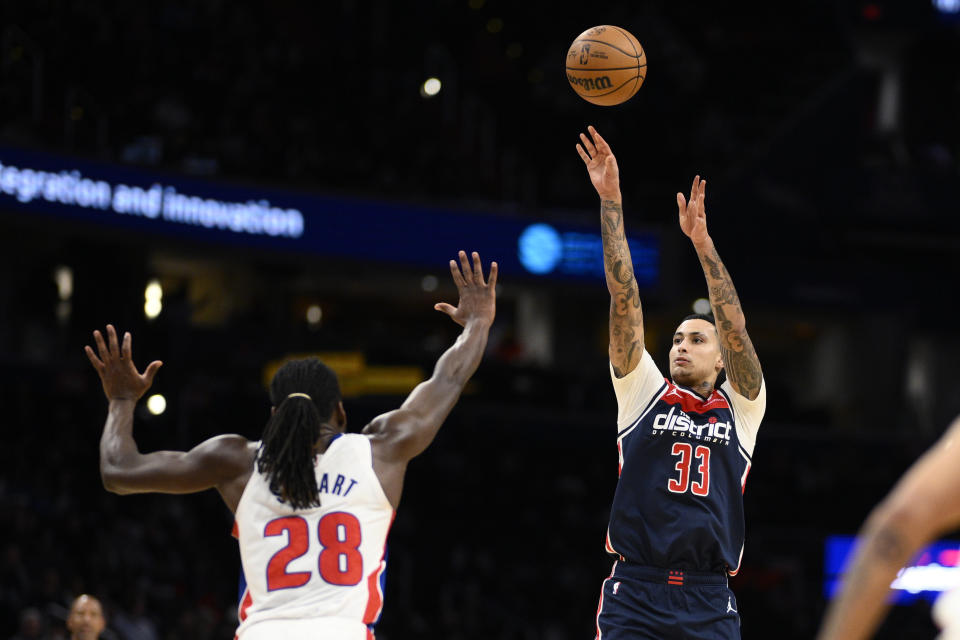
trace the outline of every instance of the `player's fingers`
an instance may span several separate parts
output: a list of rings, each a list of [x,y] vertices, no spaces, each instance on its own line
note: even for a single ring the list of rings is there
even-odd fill
[[[489,276],[487,286],[495,291],[497,281],[498,273],[498,266],[497,262],[492,262],[490,268]]]
[[[147,367],[143,375],[144,380],[146,381],[148,385],[152,384],[154,377],[163,364],[162,361],[152,361]]]
[[[472,252],[473,268],[473,276],[475,283],[481,286],[484,286],[483,267],[478,252]]]
[[[451,305],[447,303],[438,303],[434,305],[434,309],[442,312],[449,316],[453,317],[455,312],[456,312],[456,308]]]
[[[591,157],[595,157],[597,153],[597,149],[593,143],[586,134],[581,133],[580,136],[581,141],[584,147],[590,155]]]
[[[590,156],[586,153],[579,143],[576,145],[576,149],[585,164],[589,164],[591,160]]]
[[[449,264],[452,276],[455,284],[458,288],[462,288],[465,284],[464,280],[459,267],[455,260],[450,260]]]
[[[616,161],[613,155],[608,155],[605,162],[605,169],[609,172],[615,172],[617,169]]]
[[[128,360],[132,360],[132,337],[130,332],[125,332],[122,343],[122,357]]]
[[[610,148],[608,144],[602,136],[593,128],[593,127],[589,127],[597,148],[602,152],[606,153],[610,153]]]
[[[108,324],[106,328],[108,337],[108,343],[111,355],[117,358],[121,358],[119,345],[116,331],[112,324]]]
[[[700,184],[700,196],[705,199],[705,191],[707,182],[704,178]]]
[[[683,216],[685,212],[686,206],[686,201],[682,193],[678,192],[677,195],[677,202],[680,215]]]
[[[86,355],[93,366],[98,372],[103,370],[104,366],[103,362],[96,356],[93,350],[90,346],[85,346],[84,348]]]
[[[696,201],[697,196],[698,192],[699,178],[698,174],[694,179],[691,188],[690,196],[689,200],[691,203]]]
[[[103,337],[99,330],[95,330],[93,333],[94,339],[97,346],[99,357],[103,360],[107,360],[110,358],[110,354]]]
[[[460,251],[458,255],[459,257],[461,270],[463,275],[464,284],[468,284],[473,281],[473,277],[469,260],[465,251]]]

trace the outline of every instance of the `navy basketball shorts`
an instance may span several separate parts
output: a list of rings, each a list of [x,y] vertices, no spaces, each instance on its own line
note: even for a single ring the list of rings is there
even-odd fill
[[[595,640],[740,640],[740,621],[736,600],[724,574],[682,572],[642,566],[617,561],[609,578],[604,581],[597,615]]]

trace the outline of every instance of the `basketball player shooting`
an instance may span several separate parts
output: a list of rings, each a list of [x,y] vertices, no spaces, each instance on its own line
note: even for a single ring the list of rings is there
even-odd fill
[[[936,444],[917,461],[880,505],[873,510],[860,532],[861,541],[845,576],[840,594],[830,605],[817,640],[859,640],[871,637],[880,624],[889,605],[887,600],[892,582],[901,568],[925,545],[936,537],[960,526],[960,418],[957,418]],[[943,630],[940,640],[960,640],[960,588],[942,595],[934,606],[934,617]]]
[[[742,555],[745,530],[742,495],[760,422],[765,411],[766,395],[760,364],[749,336],[737,293],[708,233],[704,206],[706,181],[694,178],[689,200],[677,193],[680,229],[692,241],[706,278],[713,315],[687,316],[675,330],[669,355],[670,380],[666,380],[645,347],[642,309],[625,232],[618,166],[610,146],[592,126],[576,147],[601,200],[601,222],[606,280],[611,299],[609,322],[610,372],[618,404],[618,444],[620,471],[607,534],[606,550],[615,557],[612,573],[603,583],[596,624],[598,640],[654,639],[723,640],[740,637],[738,606],[726,578],[737,573]],[[725,368],[726,380],[717,388],[717,377]]]
[[[120,343],[114,327],[107,324],[106,337],[95,330],[96,352],[87,345],[85,352],[100,378],[110,406],[100,444],[100,468],[105,489],[120,494],[152,492],[182,494],[215,488],[234,515],[247,590],[240,607],[239,640],[336,638],[346,640],[370,640],[381,610],[386,538],[400,500],[407,464],[431,443],[481,359],[495,313],[496,262],[491,264],[487,281],[477,252],[471,262],[463,251],[449,266],[460,297],[456,307],[443,302],[434,306],[464,328],[461,334],[438,361],[431,377],[416,387],[398,409],[378,416],[359,433],[346,434],[346,417],[335,373],[315,358],[290,361],[280,368],[269,385],[273,410],[259,443],[237,435],[219,435],[187,451],[140,453],[132,434],[134,407],[150,386],[162,363],[154,360],[141,374],[132,361],[132,337],[127,332]]]

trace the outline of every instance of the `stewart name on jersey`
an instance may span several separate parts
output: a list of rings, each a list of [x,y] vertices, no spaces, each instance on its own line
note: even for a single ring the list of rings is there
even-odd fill
[[[646,350],[637,368],[620,379],[611,372],[618,403],[618,424],[619,478],[613,502],[607,536],[607,551],[629,562],[656,567],[735,574],[739,568],[744,542],[743,490],[750,469],[757,431],[766,408],[765,383],[753,402],[734,391],[727,380],[706,399],[664,378]]]

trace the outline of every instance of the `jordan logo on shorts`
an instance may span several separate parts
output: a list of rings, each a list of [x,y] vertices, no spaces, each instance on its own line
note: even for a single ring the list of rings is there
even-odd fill
[[[613,588],[613,594],[616,595],[618,591],[619,587],[621,583],[618,581],[614,583]]]
[[[728,596],[728,603],[727,612],[739,613],[738,612],[738,611],[732,607],[732,602],[731,597]]]

